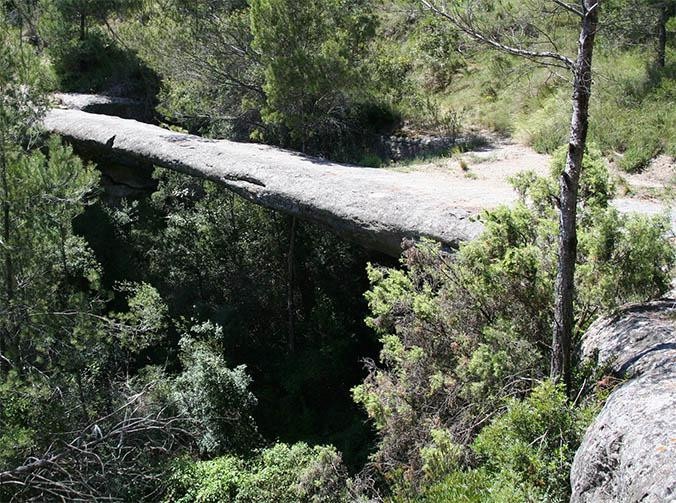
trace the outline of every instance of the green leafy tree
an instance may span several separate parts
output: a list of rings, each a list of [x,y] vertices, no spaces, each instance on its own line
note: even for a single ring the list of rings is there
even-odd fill
[[[174,399],[182,415],[197,421],[202,431],[198,443],[200,450],[208,456],[249,449],[259,441],[254,421],[251,415],[257,402],[255,397],[248,389],[252,379],[247,375],[243,365],[231,370],[227,368],[225,361],[205,344],[185,336],[181,341],[181,362],[185,369],[176,379],[174,386]],[[200,326],[192,330],[203,332],[209,326]]]
[[[69,38],[77,37],[80,41],[84,41],[88,35],[89,26],[93,23],[103,23],[107,22],[109,16],[114,13],[120,14],[140,3],[136,0],[41,0],[42,7],[46,12],[51,10],[59,19],[53,21],[61,24],[61,29],[65,31],[63,34]]]
[[[106,94],[123,94],[129,97],[145,98],[149,103],[157,90],[157,82],[154,74],[147,69],[117,32],[117,26],[136,16],[143,2],[137,0],[40,0],[36,24],[41,43],[43,42],[62,91],[91,92]]]
[[[361,63],[364,58],[367,40],[373,34],[374,20],[366,2],[350,2],[342,0],[252,0],[251,5],[251,27],[254,38],[253,46],[259,53],[264,70],[266,102],[261,114],[265,122],[277,128],[284,144],[305,150],[317,150],[317,141],[328,136],[328,131],[339,132],[345,127],[345,119],[350,102],[363,81],[360,75]]]
[[[158,110],[164,115],[166,120],[200,134],[242,140],[247,140],[253,128],[260,124],[260,107],[264,99],[262,70],[258,54],[251,46],[252,37],[247,2],[240,0],[223,1],[203,0],[188,2],[172,0],[146,2],[139,16],[125,28],[121,29],[122,36],[138,51],[142,59],[163,78]]]
[[[85,212],[100,178],[92,166],[84,163],[56,138],[44,138],[39,129],[45,102],[46,75],[43,63],[20,38],[21,34],[6,23],[5,12],[0,10],[0,236],[0,500],[142,498],[156,490],[165,457],[190,444],[190,435],[182,429],[180,419],[166,417],[167,406],[150,399],[149,384],[128,376],[143,351],[156,342],[163,329],[166,308],[149,284],[126,288],[127,311],[123,314],[106,316],[106,301],[110,299],[102,287],[102,270],[85,239],[74,232],[73,221]],[[155,446],[161,454],[148,455],[148,446]]]
[[[648,0],[641,2],[629,2],[625,0],[608,0],[607,7],[609,20],[608,29],[610,36],[607,44],[630,46],[637,44],[653,47],[655,52],[655,66],[662,68],[667,67],[667,49],[669,42],[673,40],[673,34],[669,29],[670,20],[676,15],[676,4],[670,0]]]

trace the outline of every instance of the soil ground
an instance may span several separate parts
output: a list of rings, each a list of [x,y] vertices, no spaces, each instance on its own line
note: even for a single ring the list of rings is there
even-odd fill
[[[458,192],[458,200],[468,207],[487,208],[514,202],[517,197],[509,182],[510,177],[520,172],[531,170],[542,176],[549,173],[550,156],[538,153],[531,148],[510,139],[493,138],[484,146],[465,153],[397,163],[388,167],[393,171],[409,173],[415,180],[410,180],[416,185],[421,182],[436,184],[452,184]],[[676,235],[676,211],[675,207],[676,181],[676,161],[669,156],[663,155],[653,160],[649,167],[640,173],[630,174],[620,171],[611,165],[610,170],[617,187],[617,197],[613,203],[621,212],[636,212],[651,215],[663,213],[671,209],[672,232]]]

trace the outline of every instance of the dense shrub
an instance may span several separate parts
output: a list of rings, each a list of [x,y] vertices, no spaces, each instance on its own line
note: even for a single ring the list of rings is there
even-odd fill
[[[268,126],[276,128],[282,139],[282,143],[306,151],[314,143],[314,151],[319,150],[317,143],[340,134],[345,127],[345,115],[361,83],[361,62],[365,53],[367,40],[373,34],[373,15],[367,2],[346,2],[342,0],[326,0],[320,3],[304,0],[253,0],[250,9],[254,48],[260,52],[265,78],[264,90],[266,96],[262,116]]]
[[[336,503],[347,502],[346,474],[339,454],[331,447],[310,447],[302,442],[291,445],[279,443],[258,453],[253,458],[248,459],[226,456],[207,461],[180,460],[176,463],[168,484],[165,501],[175,503],[285,503]]]
[[[181,360],[184,370],[175,380],[173,397],[181,414],[194,420],[200,425],[201,434],[198,443],[201,452],[208,455],[214,455],[251,448],[259,440],[252,414],[257,401],[248,388],[252,380],[247,374],[243,365],[230,370],[221,356],[209,348],[206,343],[197,341],[185,336],[181,341]]]
[[[66,0],[44,0],[43,11],[38,24],[39,30],[58,81],[59,91],[75,92],[113,93],[129,97],[150,98],[157,92],[158,83],[156,75],[149,71],[133,52],[119,41],[111,31],[108,17],[131,8],[134,2],[125,0],[84,0],[77,2]]]
[[[477,239],[464,245],[454,257],[445,256],[434,243],[422,243],[405,251],[401,269],[368,268],[372,289],[366,294],[372,314],[367,321],[382,337],[381,366],[369,363],[370,374],[361,386],[354,389],[355,400],[363,405],[379,431],[379,448],[372,458],[373,466],[399,486],[418,490],[433,473],[436,478],[454,463],[470,462],[474,454],[467,448],[488,419],[501,409],[505,397],[527,397],[534,383],[548,375],[554,277],[556,273],[557,218],[553,204],[557,194],[557,178],[563,167],[565,152],[555,154],[550,178],[540,178],[528,172],[514,180],[523,202],[512,208],[501,208],[483,213],[484,233]],[[599,152],[590,148],[585,158],[579,196],[579,238],[575,304],[576,340],[594,318],[627,301],[641,301],[658,295],[667,289],[675,255],[665,235],[669,225],[666,219],[622,216],[608,204],[614,192]]]
[[[632,145],[624,152],[618,163],[620,169],[630,173],[639,172],[646,168],[651,160],[661,152],[662,147],[659,139],[654,137],[644,139],[644,143],[635,143],[635,140],[632,141]]]
[[[440,503],[445,501],[495,503],[534,501],[561,502],[568,501],[570,491],[568,479],[574,455],[586,428],[598,409],[594,401],[585,406],[579,406],[569,401],[562,387],[546,381],[536,387],[528,397],[522,400],[507,399],[505,411],[483,428],[471,446],[480,468],[453,470],[440,481],[425,489],[418,501],[422,503]]]

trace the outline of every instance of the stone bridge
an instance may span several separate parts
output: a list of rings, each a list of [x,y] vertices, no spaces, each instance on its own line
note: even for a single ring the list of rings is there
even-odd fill
[[[513,202],[517,196],[507,183],[497,186],[481,182],[435,176],[431,173],[409,173],[340,164],[295,152],[265,145],[208,139],[176,132],[132,119],[144,117],[138,103],[130,100],[93,95],[72,95],[55,95],[61,107],[49,110],[43,122],[47,130],[65,137],[81,151],[100,162],[124,167],[132,171],[141,166],[158,166],[214,181],[259,205],[328,227],[341,235],[366,247],[396,257],[400,255],[402,239],[433,238],[449,248],[456,248],[461,242],[475,238],[483,228],[475,217],[482,209]],[[622,211],[648,211],[644,208],[623,208],[616,200],[615,205]],[[676,227],[676,213],[672,213],[672,226]]]
[[[450,247],[457,247],[460,242],[477,237],[482,225],[471,217],[479,210],[456,204],[452,186],[440,186],[421,177],[378,169],[338,164],[295,152],[258,144],[205,139],[194,135],[184,134],[134,120],[71,109],[52,109],[46,115],[44,125],[48,131],[61,135],[94,158],[132,166],[148,163],[217,182],[256,204],[329,227],[338,233],[369,248],[399,257],[402,239],[426,237],[435,239]]]

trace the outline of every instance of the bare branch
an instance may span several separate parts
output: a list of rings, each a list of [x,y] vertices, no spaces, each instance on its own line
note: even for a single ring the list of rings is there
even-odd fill
[[[15,497],[25,501],[51,499],[74,501],[118,501],[107,489],[111,477],[123,476],[130,485],[132,480],[135,492],[156,493],[160,485],[161,469],[153,464],[158,455],[169,456],[192,444],[193,434],[187,428],[191,423],[189,419],[168,414],[166,408],[142,413],[150,386],[146,386],[139,392],[130,394],[122,405],[109,414],[101,417],[73,433],[70,441],[54,441],[40,457],[30,457],[20,466],[0,473],[0,484],[10,484],[18,487]],[[154,452],[153,456],[148,459],[147,452]]]
[[[537,51],[525,49],[504,44],[485,34],[475,29],[470,22],[457,13],[449,13],[447,10],[439,8],[432,0],[420,0],[422,4],[436,14],[444,18],[450,22],[457,28],[466,34],[478,41],[494,48],[513,55],[527,58],[542,64],[548,64],[547,60],[556,62],[553,66],[565,67],[571,71],[575,69],[575,62],[566,56],[554,51]]]
[[[550,0],[553,2],[568,11],[578,16],[583,17],[584,17],[584,13],[576,8],[571,4],[564,2],[561,0]]]

